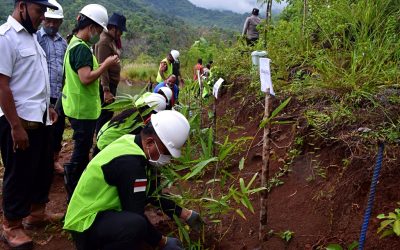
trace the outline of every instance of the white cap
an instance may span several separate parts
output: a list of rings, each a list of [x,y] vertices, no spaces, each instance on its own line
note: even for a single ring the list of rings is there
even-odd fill
[[[48,0],[48,2],[58,7],[58,10],[50,9],[52,8],[47,8],[47,10],[44,15],[46,17],[44,18],[59,19],[63,19],[64,17],[63,13],[63,9],[61,5],[55,0]]]
[[[168,150],[172,157],[177,158],[181,156],[181,148],[185,143],[189,135],[190,130],[190,126],[188,121],[185,116],[180,113],[176,111],[170,110],[165,110],[151,116],[151,122],[156,133],[159,138],[164,145]]]
[[[175,61],[180,61],[178,60],[180,55],[179,51],[175,50],[171,50],[171,52],[170,53]]]
[[[168,87],[162,87],[158,90],[161,91],[162,91],[166,97],[167,98],[167,102],[169,103],[172,97],[172,93],[173,94],[171,89]]]
[[[89,18],[96,23],[103,27],[103,29],[107,31],[108,16],[106,8],[101,5],[97,4],[89,4],[82,8],[82,9],[80,12],[80,14],[82,14]]]

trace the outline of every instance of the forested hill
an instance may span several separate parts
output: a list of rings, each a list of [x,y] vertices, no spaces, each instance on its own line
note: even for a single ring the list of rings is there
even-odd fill
[[[110,16],[114,12],[118,12],[124,14],[127,18],[127,25],[128,31],[124,36],[125,57],[134,58],[142,54],[158,57],[172,48],[181,49],[189,46],[200,37],[206,37],[207,39],[222,40],[232,39],[235,34],[231,31],[226,31],[219,27],[210,27],[207,23],[208,21],[200,22],[199,20],[203,19],[214,20],[216,26],[225,23],[225,27],[234,23],[238,25],[245,20],[240,20],[241,15],[230,12],[223,12],[219,15],[220,19],[216,18],[211,19],[219,11],[212,11],[196,7],[186,0],[172,1],[122,0],[98,0],[94,1],[80,0],[76,1],[70,0],[59,0],[59,3],[63,6],[65,18],[60,32],[64,35],[70,32],[75,24],[75,20],[81,8],[86,5],[92,3],[96,3],[104,5],[107,9]],[[3,23],[12,11],[14,0],[0,0],[0,22]],[[189,16],[196,16],[197,19],[189,20]],[[204,27],[193,26],[193,22],[199,25],[204,25]],[[198,16],[193,13],[198,11]],[[175,8],[178,11],[171,11]],[[236,31],[240,33],[240,28]],[[185,8],[186,12],[182,13]]]
[[[216,27],[227,29],[236,30],[240,30],[246,17],[249,15],[247,14],[239,14],[228,11],[209,10],[207,9],[198,7],[186,0],[140,0],[143,2],[150,4],[153,9],[165,14],[170,15],[176,16],[191,24],[199,26]]]

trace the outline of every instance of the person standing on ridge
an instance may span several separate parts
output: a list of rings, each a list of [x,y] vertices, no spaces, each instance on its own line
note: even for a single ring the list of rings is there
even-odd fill
[[[165,81],[173,72],[173,67],[172,65],[174,62],[175,61],[173,55],[170,53],[168,53],[167,57],[163,59],[160,63],[160,64],[157,77],[156,79],[157,83],[159,83]]]
[[[55,105],[57,101],[61,96],[61,92],[63,81],[63,61],[68,42],[58,32],[64,18],[62,6],[56,0],[50,0],[48,1],[59,8],[55,10],[48,8],[45,14],[45,19],[43,22],[42,27],[37,34],[37,39],[46,54],[50,83],[50,103],[55,107],[58,114],[58,119],[56,123],[52,125],[53,129],[53,145],[52,147],[54,151],[54,171],[58,174],[63,174],[64,170],[59,161],[59,156],[62,146],[63,133],[65,128],[65,117],[62,108]]]
[[[197,63],[194,67],[193,72],[194,77],[194,81],[197,81],[198,79],[198,70],[199,72],[200,77],[203,73],[203,67],[202,63],[203,63],[201,58],[200,57],[197,61]]]
[[[50,86],[45,53],[37,41],[36,33],[44,17],[47,7],[55,10],[59,8],[45,0],[38,0],[22,1],[16,0],[12,15],[8,17],[7,22],[0,26],[0,50],[2,54],[0,62],[0,145],[3,165],[5,169],[3,178],[2,195],[3,217],[1,239],[6,242],[11,249],[33,249],[33,240],[26,232],[24,227],[29,228],[44,225],[52,221],[61,219],[62,215],[46,213],[46,204],[49,200],[49,192],[53,177],[53,159],[50,140],[51,136],[51,129],[49,125],[57,121],[57,113],[50,104]]]
[[[73,35],[67,49],[64,60],[65,76],[65,84],[62,93],[62,103],[65,114],[69,119],[73,132],[74,147],[70,162],[64,165],[66,186],[67,192],[70,198],[76,184],[89,161],[89,154],[92,146],[96,123],[101,111],[100,95],[99,90],[99,77],[112,66],[118,65],[120,61],[117,55],[109,56],[100,66],[92,52],[91,47],[97,43],[103,30],[107,30],[108,17],[107,11],[103,6],[96,4],[89,4],[82,8],[78,17],[77,25],[73,32]]]
[[[253,46],[257,41],[259,37],[259,33],[257,29],[257,27],[261,21],[259,17],[259,9],[255,8],[252,11],[252,15],[246,18],[243,29],[242,35],[245,36],[247,43],[248,46]]]
[[[100,36],[100,40],[95,46],[95,55],[97,59],[100,64],[104,62],[108,57],[116,55],[119,57],[121,56],[121,51],[122,47],[121,38],[122,34],[127,31],[126,26],[126,18],[122,14],[114,13],[109,19],[107,27],[108,31],[103,31]],[[102,106],[106,105],[113,102],[116,95],[117,89],[118,84],[120,80],[121,65],[120,63],[109,68],[101,74],[100,85],[100,95]],[[96,128],[96,134],[98,133],[102,126],[112,118],[113,114],[110,110],[103,109],[97,121]]]

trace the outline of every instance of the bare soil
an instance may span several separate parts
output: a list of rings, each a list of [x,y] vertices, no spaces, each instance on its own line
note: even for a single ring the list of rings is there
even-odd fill
[[[375,144],[362,142],[354,133],[354,127],[342,127],[334,131],[334,135],[342,140],[323,140],[310,137],[311,130],[302,115],[306,105],[294,99],[281,116],[294,121],[291,125],[273,125],[271,135],[273,142],[270,165],[270,177],[278,172],[289,158],[289,151],[294,148],[299,150],[290,167],[291,171],[280,178],[283,183],[270,191],[268,206],[268,229],[272,231],[267,240],[260,243],[258,239],[259,217],[259,195],[254,195],[251,199],[256,213],[245,212],[246,220],[233,213],[223,216],[222,222],[217,226],[209,224],[205,233],[207,247],[214,249],[271,249],[275,250],[298,249],[314,250],[322,249],[329,243],[339,243],[346,246],[359,238],[362,221],[367,202],[372,173],[377,150]],[[250,149],[232,160],[229,171],[232,175],[239,174],[247,181],[257,172],[261,174],[262,132],[257,128],[263,113],[262,100],[253,99],[244,104],[231,99],[233,89],[225,92],[218,104],[218,114],[221,118],[219,134],[220,138],[227,133],[227,127],[240,126],[244,128],[233,135],[232,139],[244,136],[254,136],[255,138],[251,145],[247,145]],[[370,221],[365,250],[389,250],[400,249],[400,239],[395,237],[379,238],[376,232],[379,225],[378,214],[392,212],[400,200],[398,167],[400,162],[397,157],[400,152],[398,145],[387,145],[384,161],[376,193],[374,208]],[[74,248],[68,234],[61,229],[61,223],[31,233],[36,244],[36,249],[46,250],[61,249],[68,250]],[[52,189],[48,209],[54,212],[65,212],[66,204],[62,177],[56,175]],[[164,232],[168,232],[173,224],[156,211],[151,209],[147,213],[151,221]],[[66,162],[70,156],[72,147],[69,140],[62,150],[62,161]],[[293,238],[288,242],[284,241],[278,234],[287,230],[293,231]],[[247,156],[244,170],[239,173],[237,166],[241,156]],[[303,137],[302,145],[295,145],[298,137]],[[6,245],[0,243],[0,249],[7,249]],[[351,159],[350,164],[345,164],[344,159]],[[196,192],[196,183],[192,183],[192,188]],[[205,178],[212,178],[211,174],[206,173]],[[275,107],[279,101],[277,99],[274,103]],[[256,184],[261,185],[258,179]],[[199,186],[198,191],[204,188]]]

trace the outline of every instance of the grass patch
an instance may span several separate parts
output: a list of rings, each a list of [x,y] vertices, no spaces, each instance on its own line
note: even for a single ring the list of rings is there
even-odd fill
[[[130,80],[136,82],[146,82],[150,81],[154,82],[156,80],[158,69],[158,65],[154,64],[149,64],[147,63],[143,64],[131,63],[133,64],[128,64],[124,66],[121,73],[122,77]]]

